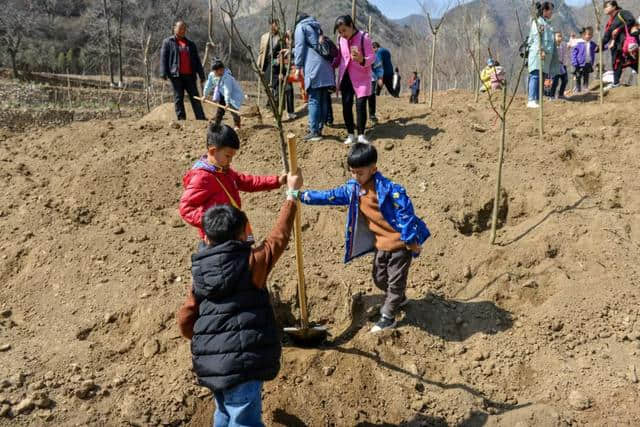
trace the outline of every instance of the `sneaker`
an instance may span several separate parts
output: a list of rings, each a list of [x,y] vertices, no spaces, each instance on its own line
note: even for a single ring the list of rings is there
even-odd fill
[[[407,299],[406,295],[404,299],[399,305],[399,307],[405,307],[410,301],[408,297]]]
[[[370,120],[372,124],[377,124],[378,122],[378,118],[376,116],[372,116],[368,119]]]
[[[366,139],[365,135],[359,135],[358,138],[358,143],[369,144],[370,144],[370,141],[367,139]]]
[[[355,136],[353,134],[349,134],[344,142],[345,145],[350,145],[354,143],[355,141]]]
[[[306,135],[303,138],[304,141],[312,141],[314,142],[323,140],[321,135],[314,132],[311,132]]]
[[[395,328],[395,327],[397,323],[395,319],[393,318],[389,318],[383,315],[382,315],[379,321],[371,328],[370,332],[373,333],[379,332],[386,329],[390,329]]]
[[[618,88],[620,85],[620,83],[616,84],[611,83],[604,87],[605,92],[606,91],[611,89]]]
[[[297,115],[294,113],[288,113],[287,116],[287,120],[293,120],[297,119]]]
[[[539,103],[537,101],[529,100],[527,104],[527,108],[539,108]]]

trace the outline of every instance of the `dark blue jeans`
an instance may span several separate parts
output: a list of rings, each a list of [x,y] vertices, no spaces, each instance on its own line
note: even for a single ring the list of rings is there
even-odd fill
[[[216,410],[214,414],[213,427],[264,426],[261,419],[262,411],[262,403],[261,399],[262,381],[249,381],[238,385],[229,389],[214,392],[216,406]]]
[[[309,124],[309,132],[320,135],[322,132],[323,126],[327,116],[328,102],[327,104],[328,95],[327,97],[328,89],[326,88],[309,88],[307,91],[309,98],[308,102]]]

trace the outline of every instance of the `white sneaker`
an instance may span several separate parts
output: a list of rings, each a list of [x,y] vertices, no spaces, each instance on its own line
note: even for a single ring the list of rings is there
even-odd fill
[[[367,138],[363,135],[359,135],[358,138],[358,143],[369,144],[370,144],[370,141],[366,139]]]
[[[527,108],[539,108],[539,103],[536,101],[532,100],[527,102]]]
[[[355,141],[355,136],[353,134],[349,134],[347,138],[344,142],[345,145],[350,145],[354,143]]]

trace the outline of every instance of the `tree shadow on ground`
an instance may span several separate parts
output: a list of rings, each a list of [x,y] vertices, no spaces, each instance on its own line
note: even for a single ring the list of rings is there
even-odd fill
[[[285,410],[277,408],[279,409],[274,410],[273,415],[273,421],[278,425],[283,425],[289,427],[307,427],[307,424],[295,415],[287,413]]]
[[[577,102],[582,103],[593,102],[599,100],[599,92],[593,92],[588,92],[579,94],[575,94],[567,98],[566,97],[566,101],[571,102]],[[608,94],[608,91],[604,91],[605,98]]]
[[[426,113],[418,116],[395,119],[377,125],[369,130],[371,137],[378,139],[386,138],[393,139],[403,139],[409,136],[419,137],[425,141],[429,141],[435,136],[441,133],[444,133],[444,130],[440,128],[431,128],[425,124],[415,123],[410,123],[411,121],[425,118],[429,115]]]
[[[477,333],[493,334],[510,329],[513,323],[511,313],[499,307],[491,301],[468,301],[450,300],[429,292],[423,299],[410,301],[404,308],[405,316],[399,321],[398,326],[407,325],[412,325],[420,328],[426,332],[450,342],[462,342]],[[377,307],[383,302],[384,295],[369,295],[355,294],[352,300],[351,311],[351,324],[339,335],[327,344],[331,346],[339,346],[349,341],[366,325],[367,321],[375,319],[378,315]]]
[[[552,210],[545,215],[542,219],[519,235],[511,240],[507,242],[499,242],[498,245],[503,247],[508,246],[519,241],[535,230],[538,227],[548,220],[551,216],[571,211],[578,209],[583,202],[589,197],[587,196],[583,196],[572,204]]]
[[[395,427],[399,426],[404,427],[447,427],[451,425],[442,417],[426,415],[426,414],[419,413],[409,420],[398,423],[397,424],[384,422],[379,423],[363,422],[356,424],[356,427]],[[472,411],[466,419],[456,424],[457,426],[464,427],[482,427],[486,422],[488,415],[485,413],[477,411]]]

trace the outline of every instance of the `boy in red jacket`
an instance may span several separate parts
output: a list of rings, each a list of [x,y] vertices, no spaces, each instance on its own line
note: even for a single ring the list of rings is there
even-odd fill
[[[236,133],[230,126],[213,123],[209,126],[207,134],[207,153],[201,157],[185,175],[183,179],[184,192],[180,200],[179,211],[183,220],[193,226],[198,228],[201,239],[205,238],[201,220],[204,213],[211,207],[217,205],[230,205],[241,210],[240,191],[249,192],[266,191],[276,189],[286,183],[287,175],[275,176],[255,176],[238,173],[230,167],[233,158],[239,148],[240,142]]]

